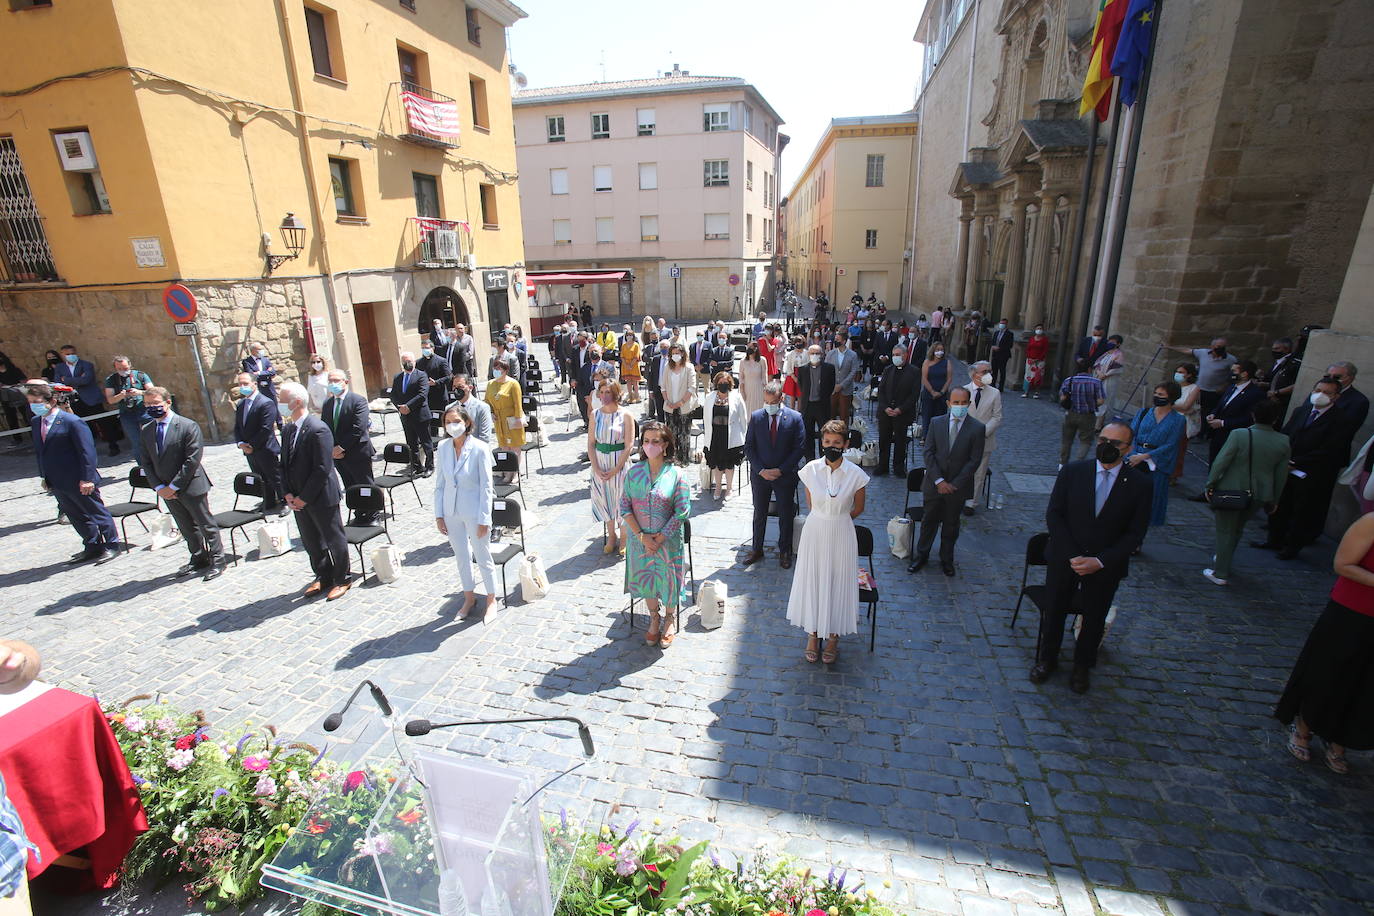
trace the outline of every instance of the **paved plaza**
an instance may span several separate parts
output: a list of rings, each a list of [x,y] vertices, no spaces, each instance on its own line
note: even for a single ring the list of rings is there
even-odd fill
[[[101,568],[60,565],[79,545],[36,484],[31,454],[0,457],[0,632],[29,640],[45,652],[48,680],[108,699],[155,691],[226,726],[250,718],[320,741],[320,722],[363,676],[392,691],[493,715],[576,715],[592,726],[605,783],[625,809],[664,819],[663,828],[744,855],[763,847],[814,865],[854,868],[901,913],[1024,914],[1368,913],[1373,896],[1374,759],[1355,753],[1347,778],[1290,758],[1271,708],[1332,582],[1329,544],[1288,563],[1243,546],[1231,586],[1221,590],[1202,578],[1212,534],[1206,508],[1181,498],[1196,491],[1203,466],[1191,458],[1164,529],[1154,529],[1118,596],[1119,611],[1089,695],[1072,695],[1064,673],[1040,687],[1028,683],[1038,615],[1030,604],[1010,629],[1026,540],[1040,529],[1058,449],[1060,409],[1052,402],[1009,397],[992,479],[1004,506],[965,520],[952,580],[933,567],[913,577],[887,550],[886,523],[902,509],[904,481],[874,478],[862,522],[875,532],[880,601],[875,652],[866,636],[846,638],[833,669],[801,659],[804,637],[784,618],[789,580],[770,546],[767,561],[743,570],[750,516],[748,487],[722,505],[693,497],[694,574],[729,586],[726,626],[709,632],[684,614],[684,633],[668,652],[645,647],[623,613],[622,564],[604,555],[589,503],[582,427],[553,394],[541,413],[549,438],[543,469],[525,477],[529,549],[543,558],[554,585],[548,598],[525,604],[517,596],[485,620],[457,621],[457,579],[447,541],[433,528],[430,479],[397,492],[391,534],[404,555],[402,579],[386,586],[371,579],[335,603],[299,599],[311,576],[302,550],[262,560],[239,539],[242,561],[214,583],[172,581],[185,548],[134,551]],[[179,888],[130,900],[40,902],[39,913],[186,912]],[[207,449],[215,508],[228,508],[228,483],[244,462],[232,444]],[[575,757],[577,743],[534,732],[522,751],[551,763]],[[127,475],[129,461],[101,457],[108,477]],[[106,486],[107,502],[126,498],[126,485]],[[142,548],[150,539],[131,521],[131,540]]]

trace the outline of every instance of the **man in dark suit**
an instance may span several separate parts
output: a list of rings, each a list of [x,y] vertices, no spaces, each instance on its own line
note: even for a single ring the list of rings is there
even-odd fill
[[[1339,409],[1340,383],[1326,376],[1316,383],[1307,403],[1295,409],[1283,431],[1290,441],[1289,473],[1276,510],[1269,516],[1268,539],[1253,546],[1276,550],[1280,559],[1294,559],[1302,548],[1314,542],[1323,531],[1337,477],[1349,459],[1349,418]]]
[[[662,374],[669,360],[669,350],[670,344],[666,339],[658,343],[652,357],[649,361],[646,381],[649,387],[650,397],[647,409],[647,417],[663,422],[667,420],[664,408],[664,398],[662,388]]]
[[[1349,461],[1349,453],[1354,437],[1363,426],[1368,416],[1370,406],[1368,397],[1354,387],[1357,369],[1353,363],[1346,361],[1333,364],[1327,368],[1327,377],[1336,380],[1340,387],[1339,395],[1335,401],[1335,407],[1346,417],[1346,432],[1349,438],[1346,444],[1346,456],[1345,461]]]
[[[442,320],[436,317],[432,322],[432,326],[427,336],[430,346],[437,352],[443,352],[452,341],[449,338],[447,330],[443,327]]]
[[[425,373],[429,378],[428,401],[431,413],[437,416],[442,413],[451,384],[454,372],[448,360],[441,355],[426,340],[421,350],[421,357],[416,363],[417,369]]]
[[[447,357],[455,373],[462,373],[471,376],[475,375],[475,339],[468,332],[464,324],[455,324],[453,331],[453,339],[456,348],[453,357]]]
[[[608,362],[603,361],[601,347],[593,343],[580,352],[587,355],[578,367],[576,375],[576,392],[579,411],[585,425],[588,421],[588,400],[595,388],[595,375],[598,369],[607,369],[613,373],[615,367]]]
[[[299,383],[289,382],[281,386],[279,401],[288,408],[283,434],[282,461],[286,504],[294,511],[303,546],[308,554],[315,579],[302,593],[308,598],[324,593],[330,602],[343,596],[350,588],[348,546],[339,511],[341,491],[331,460],[334,442],[325,423],[307,412],[308,392]]]
[[[797,403],[804,422],[808,456],[814,458],[818,453],[820,427],[833,418],[831,397],[835,389],[835,366],[831,363],[824,361],[820,344],[813,344],[808,347],[806,363],[798,367],[797,376],[800,392]]]
[[[1098,356],[1103,354],[1107,350],[1105,329],[1102,325],[1094,326],[1092,335],[1081,340],[1075,353],[1075,360],[1086,359],[1091,366]]]
[[[782,383],[771,379],[763,387],[764,408],[751,414],[747,429],[744,449],[750,465],[753,502],[753,531],[752,550],[742,563],[747,566],[762,560],[770,498],[776,501],[779,526],[779,561],[783,570],[791,567],[798,470],[804,459],[806,448],[804,421],[801,414],[782,405]]]
[[[729,344],[728,337],[724,332],[720,332],[717,336],[709,355],[710,375],[713,380],[721,371],[733,375],[735,351]]]
[[[1090,686],[1089,670],[1095,665],[1107,615],[1119,583],[1128,574],[1130,557],[1142,542],[1149,526],[1154,484],[1148,471],[1128,467],[1122,460],[1134,442],[1131,428],[1123,423],[1107,423],[1099,435],[1095,458],[1067,463],[1059,472],[1045,514],[1050,537],[1046,549],[1046,606],[1051,610],[1042,616],[1040,628],[1040,654],[1029,675],[1032,683],[1044,683],[1057,667],[1065,620],[1076,608],[1082,617],[1082,630],[1075,647],[1070,687],[1075,693],[1085,693]]]
[[[332,454],[334,464],[345,489],[355,485],[370,485],[374,483],[373,462],[375,449],[370,439],[370,412],[366,399],[350,390],[347,374],[343,370],[335,369],[329,372],[327,388],[329,395],[322,407],[321,418],[330,430],[334,443]],[[355,519],[357,525],[369,525],[377,523],[375,515],[369,514]]]
[[[25,388],[32,415],[31,429],[40,478],[44,489],[53,494],[62,512],[82,538],[85,548],[66,562],[69,566],[93,560],[101,565],[127,547],[119,541],[114,523],[103,503],[98,487],[101,479],[92,435],[85,421],[68,411],[67,403],[72,391],[64,385],[59,391],[47,384],[34,383]]]
[[[277,373],[267,355],[265,344],[259,341],[250,344],[250,355],[244,358],[241,363],[241,371],[248,373],[254,377],[258,391],[270,401],[276,402],[276,392],[274,380]]]
[[[54,367],[52,383],[72,388],[75,394],[69,399],[69,407],[76,416],[89,417],[106,411],[107,405],[92,362],[80,358],[74,345],[68,344],[61,347],[62,361]],[[120,453],[119,441],[123,434],[116,417],[104,417],[91,422],[100,436],[108,445],[109,455],[114,456]]]
[[[190,560],[176,572],[178,578],[202,573],[204,581],[211,581],[223,574],[225,563],[220,532],[209,505],[210,481],[202,465],[202,435],[198,423],[172,412],[170,395],[165,388],[155,386],[144,389],[144,408],[150,420],[142,429],[139,463],[179,529],[190,553]]]
[[[885,319],[882,324],[875,338],[874,349],[874,370],[876,374],[882,375],[891,363],[891,357],[899,339],[899,335],[892,327],[890,321]]]
[[[968,415],[972,394],[961,386],[950,389],[948,416],[934,418],[925,439],[923,454],[926,471],[922,488],[924,512],[913,562],[908,567],[909,572],[917,572],[926,567],[938,528],[940,536],[941,569],[947,577],[955,575],[954,548],[958,538],[964,501],[972,498],[974,477],[982,460],[986,437],[984,424]]]
[[[711,388],[710,381],[710,356],[712,349],[712,345],[706,341],[704,332],[697,332],[695,340],[687,347],[687,358],[697,376],[699,383],[709,390]]]
[[[262,480],[265,488],[263,501],[260,506],[261,511],[285,513],[281,500],[280,445],[275,431],[280,415],[274,399],[269,399],[258,391],[252,373],[242,371],[237,378],[237,389],[240,399],[236,405],[234,434],[235,442],[246,457],[250,470]]]
[[[1262,374],[1260,381],[1270,399],[1275,401],[1280,407],[1280,417],[1287,415],[1289,404],[1296,380],[1301,367],[1301,360],[1294,355],[1294,344],[1291,338],[1284,337],[1274,341],[1271,347],[1272,364],[1269,369]]]
[[[417,368],[413,352],[406,351],[401,354],[402,371],[395,376],[390,391],[390,400],[398,409],[407,445],[411,453],[411,464],[408,470],[413,474],[428,476],[433,473],[434,457],[428,400],[430,383],[428,375]]]
[[[906,474],[908,431],[913,420],[921,386],[920,369],[908,363],[905,352],[899,350],[891,354],[891,365],[883,372],[878,386],[877,415],[879,437],[876,475],[883,476],[888,473],[890,452],[892,466],[899,477]]]
[[[1001,392],[1006,386],[1006,368],[1011,356],[1015,342],[1015,333],[1008,329],[1007,321],[1003,318],[992,332],[989,359],[992,366],[992,373],[994,377],[994,386]]]
[[[1253,406],[1266,396],[1266,392],[1254,380],[1258,370],[1254,361],[1242,360],[1231,366],[1231,385],[1223,392],[1214,409],[1204,417],[1205,424],[1210,428],[1209,463],[1215,460],[1231,431],[1251,426]]]

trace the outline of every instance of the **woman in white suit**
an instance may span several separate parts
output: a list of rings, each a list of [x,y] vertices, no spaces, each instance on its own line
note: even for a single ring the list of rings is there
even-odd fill
[[[740,393],[736,390],[730,373],[721,370],[713,379],[715,394],[705,405],[704,416],[709,432],[705,452],[706,462],[711,470],[711,477],[716,499],[723,502],[732,490],[735,473],[742,460],[749,416],[749,411]]]
[[[443,416],[444,427],[450,438],[438,447],[439,457],[433,503],[439,532],[447,535],[454,552],[465,599],[458,616],[465,619],[476,605],[472,561],[475,557],[483,581],[487,612],[495,607],[495,568],[490,549],[490,532],[494,494],[491,446],[469,435],[473,420],[465,408],[455,403],[446,407]]]

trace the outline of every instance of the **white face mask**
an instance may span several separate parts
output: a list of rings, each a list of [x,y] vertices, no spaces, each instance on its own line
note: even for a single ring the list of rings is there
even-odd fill
[[[467,428],[467,424],[460,422],[455,423],[448,423],[445,427],[449,435],[453,438],[458,438],[466,434]]]
[[[682,354],[678,353],[672,353],[671,356],[671,360],[676,363],[681,362],[683,358]]]
[[[984,385],[990,386],[993,384],[994,376],[990,373],[986,373],[981,376],[981,380]]]
[[[324,367],[322,362],[312,362],[312,367],[317,371],[321,371]]]
[[[1323,392],[1313,392],[1309,397],[1309,402],[1318,409],[1324,409],[1332,403],[1332,399]]]
[[[822,358],[820,354],[809,354],[809,361],[811,365],[818,365],[822,362]]]
[[[899,354],[892,355],[892,364],[896,367],[901,367],[905,361],[904,357]]]

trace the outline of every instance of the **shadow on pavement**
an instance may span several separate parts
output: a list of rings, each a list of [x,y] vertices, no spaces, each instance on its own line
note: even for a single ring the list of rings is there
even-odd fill
[[[462,593],[451,597],[442,607],[435,618],[391,634],[366,640],[351,648],[334,666],[335,670],[354,669],[374,660],[427,654],[436,651],[449,639],[470,630],[484,622],[486,614],[480,610],[481,595],[478,596],[479,608],[469,618],[459,620],[456,615],[463,602]]]

